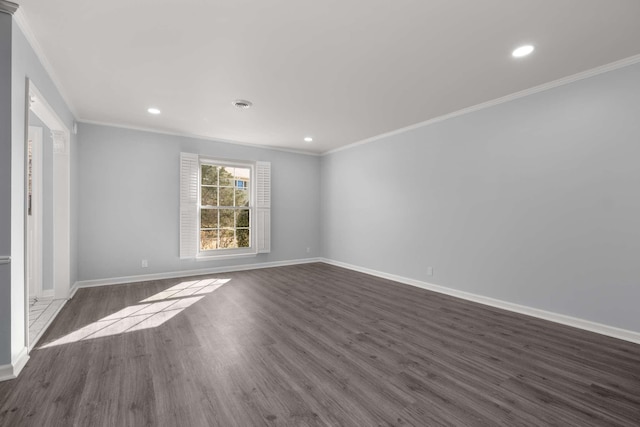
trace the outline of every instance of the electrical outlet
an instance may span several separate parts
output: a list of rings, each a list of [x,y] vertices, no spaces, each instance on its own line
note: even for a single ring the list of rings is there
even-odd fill
[[[427,266],[427,275],[429,276],[433,276],[434,272],[434,271],[433,267],[429,266],[428,268]]]
[[[307,247],[306,250],[307,253],[310,253],[311,252],[311,248],[309,247]]]
[[[141,268],[148,268],[148,261],[147,259],[143,259],[142,261],[141,259]]]

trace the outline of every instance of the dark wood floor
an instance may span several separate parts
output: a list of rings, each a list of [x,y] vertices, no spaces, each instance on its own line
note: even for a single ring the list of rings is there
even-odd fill
[[[640,346],[611,338],[488,307],[323,264],[311,264],[184,279],[177,279],[80,290],[47,332],[18,380],[0,383],[0,426],[316,426],[407,426],[556,425],[563,426],[640,425]]]

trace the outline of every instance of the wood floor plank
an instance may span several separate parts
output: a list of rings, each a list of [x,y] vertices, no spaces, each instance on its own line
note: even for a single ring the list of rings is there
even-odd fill
[[[178,279],[171,279],[80,290],[64,308],[31,355],[31,359],[18,379],[0,383],[0,426],[351,426],[640,426],[640,346],[634,344],[320,263]]]

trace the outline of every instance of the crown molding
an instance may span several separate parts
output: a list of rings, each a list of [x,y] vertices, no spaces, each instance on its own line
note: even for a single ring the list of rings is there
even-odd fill
[[[476,105],[456,111],[421,122],[384,133],[353,143],[327,151],[320,155],[325,156],[372,142],[444,121],[453,118],[495,106],[544,91],[565,85],[638,63],[640,63],[640,55],[635,55],[630,57],[565,77],[537,86],[517,92]]]
[[[27,40],[27,41],[35,53],[38,59],[48,75],[60,95],[74,117],[78,117],[77,112],[66,93],[53,67],[47,58],[42,47],[38,41],[28,21],[23,9],[18,9],[16,13],[13,16],[15,21]],[[1,5],[4,0],[0,0],[0,7]]]
[[[18,4],[5,0],[0,0],[0,12],[9,14],[10,15],[14,15],[14,13],[18,10],[19,6]]]
[[[115,123],[91,120],[77,119],[78,123],[110,127],[129,130],[152,133],[163,135],[175,136],[193,139],[223,143],[248,147],[266,150],[276,151],[309,156],[321,156],[321,154],[317,152],[284,148],[270,145],[265,145],[255,144],[206,136],[202,135],[178,132],[167,131],[149,127],[126,125]]]

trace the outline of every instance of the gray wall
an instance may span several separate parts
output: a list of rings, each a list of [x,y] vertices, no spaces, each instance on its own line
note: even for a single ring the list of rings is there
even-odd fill
[[[72,129],[75,118],[33,50],[19,28],[15,24],[14,33],[14,60],[14,81],[21,85],[14,93],[25,94],[25,79],[29,78],[36,86],[51,107],[68,128]],[[78,195],[77,172],[77,138],[72,133],[69,149],[70,153],[71,187],[70,201],[71,205],[71,264],[70,269],[71,285],[77,280],[77,214]],[[44,135],[44,153],[45,157],[44,170],[44,176],[45,204],[52,203],[53,150],[51,137],[49,131],[45,128]],[[24,139],[24,96],[18,96],[14,101],[14,113],[21,124],[18,137]],[[52,209],[45,217],[44,222],[53,228],[53,220]]]
[[[324,254],[327,258],[498,299],[640,332],[640,151],[640,63],[520,99],[325,156],[322,160],[322,229]],[[435,267],[435,276],[426,276],[427,265]]]
[[[24,347],[25,326],[24,317],[24,208],[24,151],[26,120],[25,108],[26,78],[30,78],[62,120],[71,128],[74,119],[72,114],[47,73],[19,28],[9,15],[0,13],[0,166],[0,207],[0,244],[3,254],[10,245],[12,260],[10,277],[7,266],[0,266],[0,365],[8,364]],[[77,257],[72,250],[71,269],[72,279],[77,277]],[[72,163],[76,141],[73,137],[71,141]],[[72,186],[72,210],[77,195]],[[8,231],[13,230],[14,239],[9,244]],[[14,202],[13,213],[9,215],[12,198]],[[11,79],[7,90],[6,77]],[[11,178],[5,177],[12,177],[15,185],[11,186]],[[6,131],[11,132],[7,140]],[[9,66],[10,73],[6,74]]]
[[[43,290],[53,290],[53,233],[53,140],[50,129],[32,112],[29,112],[29,126],[36,126],[43,129],[42,166],[42,210],[43,214],[42,235],[43,244],[42,251],[42,268]]]
[[[14,124],[19,123],[20,127],[14,131],[14,138],[24,141],[25,101],[24,92],[25,94],[26,77],[31,80],[46,99],[48,103],[58,116],[71,131],[75,118],[65,101],[18,26],[14,24],[13,39],[13,69],[14,95],[13,106]],[[70,201],[71,205],[71,264],[70,269],[71,285],[77,280],[77,210],[78,200],[77,167],[78,156],[76,135],[72,134],[69,149],[70,153],[71,185]]]
[[[0,256],[7,256],[11,254],[11,144],[12,133],[11,124],[11,70],[12,16],[0,12]],[[0,265],[0,366],[11,363],[11,268],[10,264]]]
[[[88,280],[266,262],[300,259],[319,256],[320,226],[319,196],[320,192],[320,157],[204,140],[87,124],[81,124],[79,128],[79,280]],[[272,252],[248,258],[204,262],[179,259],[179,156],[182,151],[209,155],[229,159],[271,161],[272,168]],[[141,268],[141,259],[148,259],[149,268]]]

